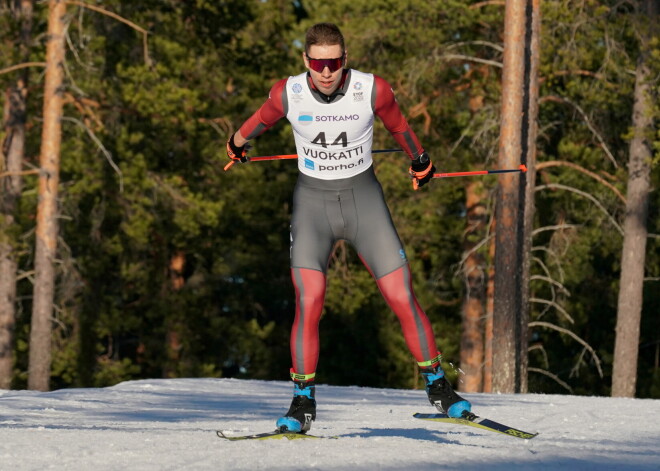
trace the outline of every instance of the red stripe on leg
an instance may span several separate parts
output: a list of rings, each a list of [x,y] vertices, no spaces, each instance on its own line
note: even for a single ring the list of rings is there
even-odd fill
[[[294,372],[301,374],[310,374],[316,371],[319,354],[319,324],[324,302],[326,283],[325,275],[320,271],[302,268],[291,268],[291,274],[295,290],[296,302],[295,317],[291,333],[290,346]]]

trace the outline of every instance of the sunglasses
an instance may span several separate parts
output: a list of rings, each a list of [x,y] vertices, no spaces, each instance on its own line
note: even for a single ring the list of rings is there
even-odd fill
[[[315,59],[307,56],[310,68],[318,73],[322,73],[326,66],[329,70],[332,73],[338,70],[342,67],[344,62],[345,54],[338,58],[326,59]]]

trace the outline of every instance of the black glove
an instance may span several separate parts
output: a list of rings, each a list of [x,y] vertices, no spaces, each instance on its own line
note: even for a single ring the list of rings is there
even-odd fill
[[[249,147],[247,143],[239,148],[234,142],[234,136],[233,133],[227,142],[226,149],[227,147],[227,156],[233,161],[239,161],[243,163],[247,162],[249,159],[247,156],[247,154]]]
[[[435,171],[436,170],[427,153],[423,152],[418,158],[412,161],[409,173],[413,180],[413,187],[416,189],[422,186],[432,179]]]

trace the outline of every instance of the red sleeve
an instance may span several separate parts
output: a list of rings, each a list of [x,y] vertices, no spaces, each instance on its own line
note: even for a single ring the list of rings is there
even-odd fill
[[[240,129],[241,134],[245,139],[250,140],[258,136],[271,127],[278,121],[286,115],[286,86],[287,78],[277,82],[271,89],[268,98],[262,106],[247,120],[243,124]]]
[[[387,129],[401,147],[408,155],[411,159],[415,159],[424,151],[417,137],[402,114],[394,95],[393,91],[389,83],[380,77],[374,75],[374,95],[372,101],[374,112],[381,120]]]

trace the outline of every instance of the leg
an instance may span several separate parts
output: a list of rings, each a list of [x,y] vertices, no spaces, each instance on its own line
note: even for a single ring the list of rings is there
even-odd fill
[[[296,311],[290,339],[290,344],[293,368],[291,372],[299,376],[296,379],[307,381],[313,380],[319,356],[319,324],[323,306],[326,287],[326,278],[322,272],[303,268],[292,268],[291,273],[296,295]]]
[[[309,430],[316,417],[316,405],[314,380],[319,354],[319,324],[324,301],[326,286],[325,270],[334,242],[334,238],[325,214],[325,201],[315,192],[297,185],[294,195],[294,207],[291,226],[291,275],[295,291],[296,310],[290,338],[290,345],[292,360],[291,377],[294,382],[294,396],[290,407],[286,414],[277,420],[276,425],[279,430],[304,433]]]
[[[440,365],[441,356],[437,350],[431,325],[429,320],[419,305],[413,292],[408,264],[399,269],[377,280],[378,285],[383,295],[401,323],[407,344],[417,361],[425,380],[427,394],[431,403],[451,417],[462,417],[465,412],[470,413],[471,404],[454,392]]]
[[[425,367],[436,367],[439,363],[439,355],[430,321],[420,306],[413,292],[410,270],[407,264],[398,269],[378,279],[377,284],[386,301],[398,318],[401,324],[406,344],[420,366]]]
[[[353,188],[355,199],[355,210],[356,228],[355,237],[351,240],[363,261],[376,280],[379,288],[385,299],[400,321],[408,348],[421,366],[437,366],[439,362],[438,353],[431,324],[428,318],[418,303],[413,291],[410,271],[403,247],[384,199],[381,186],[374,177]]]
[[[453,391],[440,365],[441,356],[438,352],[431,323],[419,304],[414,294],[409,266],[401,243],[382,195],[380,185],[374,180],[372,185],[363,185],[355,189],[356,212],[359,222],[357,234],[354,243],[363,261],[375,278],[383,296],[400,321],[407,346],[417,361],[426,383],[426,389],[430,402],[440,410],[452,417],[462,417],[465,412],[469,412],[472,405]]]
[[[330,255],[335,242],[334,236],[326,215],[326,202],[322,194],[304,186],[297,185],[294,194],[294,202],[291,226],[291,274],[296,296],[296,311],[290,339],[290,345],[293,365],[292,374],[299,375],[293,379],[307,381],[313,378],[319,356],[319,337],[318,328],[324,301],[326,285],[325,273]]]

